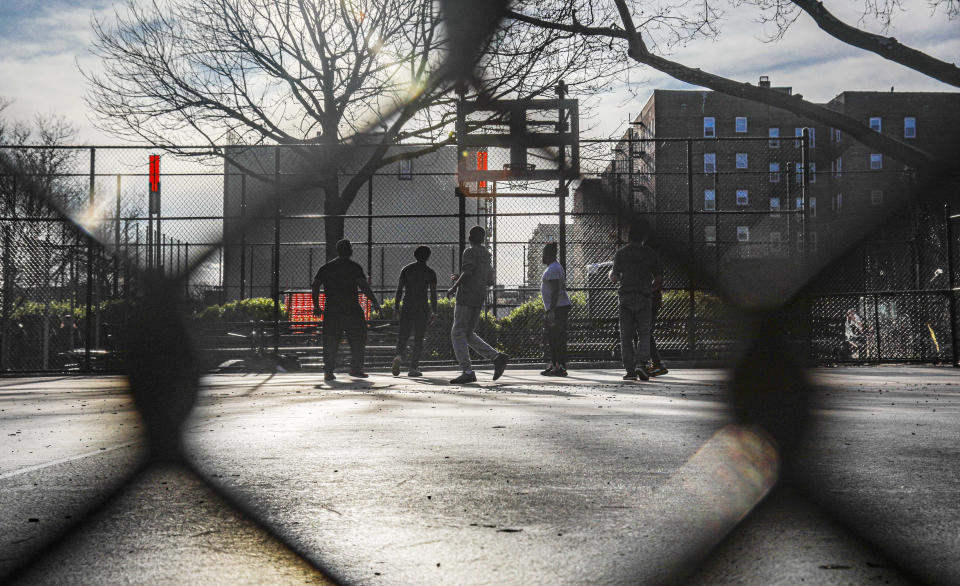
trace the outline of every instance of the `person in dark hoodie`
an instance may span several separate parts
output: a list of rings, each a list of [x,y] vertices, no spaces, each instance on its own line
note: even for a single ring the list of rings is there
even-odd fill
[[[407,265],[401,271],[395,296],[396,310],[399,315],[399,334],[395,357],[392,364],[392,375],[398,377],[406,354],[407,345],[411,332],[415,336],[410,360],[408,376],[415,377],[423,376],[419,366],[427,326],[435,320],[437,315],[437,275],[427,264],[432,250],[427,246],[419,246],[414,252],[415,262]]]
[[[312,283],[312,296],[315,315],[323,318],[323,330],[324,380],[330,381],[336,378],[334,373],[339,345],[345,331],[351,350],[351,361],[350,376],[367,379],[364,366],[367,326],[363,310],[359,302],[358,290],[363,292],[371,302],[374,311],[380,312],[380,305],[366,278],[362,267],[351,259],[353,250],[349,240],[343,239],[336,243],[338,257],[320,267]],[[325,304],[321,312],[319,293],[322,286],[325,296]]]

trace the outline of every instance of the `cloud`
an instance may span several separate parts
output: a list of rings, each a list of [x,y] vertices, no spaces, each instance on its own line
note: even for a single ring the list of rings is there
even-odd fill
[[[105,1],[38,2],[30,0],[21,0],[0,9],[0,18],[10,23],[0,30],[0,40],[6,49],[0,56],[0,95],[15,100],[6,113],[10,118],[27,120],[36,114],[57,114],[67,118],[79,129],[81,141],[107,142],[108,138],[94,128],[87,119],[88,110],[83,100],[85,82],[77,64],[87,70],[96,71],[100,65],[87,50],[92,34],[90,22],[95,10],[104,8],[108,5]]]

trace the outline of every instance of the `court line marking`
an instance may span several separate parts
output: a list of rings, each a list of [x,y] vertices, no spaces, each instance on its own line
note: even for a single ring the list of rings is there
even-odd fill
[[[74,461],[124,448],[143,445],[139,442],[127,443],[114,445],[98,450],[61,458],[40,464],[29,466],[16,470],[0,474],[0,480],[5,480],[20,475],[57,465]]]

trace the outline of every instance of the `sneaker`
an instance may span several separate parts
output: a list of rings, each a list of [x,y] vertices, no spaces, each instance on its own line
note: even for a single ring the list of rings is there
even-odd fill
[[[393,376],[399,376],[401,368],[402,358],[398,355],[393,359],[391,372]]]
[[[540,372],[540,375],[545,376],[555,376],[555,371],[554,367],[549,367],[544,370]]]
[[[324,380],[327,381],[331,381],[336,380],[336,377],[334,373],[330,372],[326,372],[324,375]]]
[[[450,379],[450,384],[461,384],[472,383],[477,381],[476,374],[473,372],[464,372],[459,376],[451,380]]]
[[[565,367],[558,367],[554,369],[554,376],[564,377],[568,376],[568,373]]]
[[[411,369],[408,373],[409,378],[410,377],[422,377],[423,373],[419,370],[415,369]]]
[[[648,373],[650,377],[654,377],[664,375],[668,373],[668,369],[661,364],[656,364],[648,367]]]
[[[501,353],[493,360],[494,368],[493,380],[499,379],[502,375],[507,365],[509,358],[506,354]]]
[[[649,375],[644,367],[639,367],[636,372],[636,377],[641,381],[649,381],[650,379]]]
[[[627,372],[627,373],[623,375],[622,380],[628,381],[629,380],[637,380],[637,373],[635,372]]]
[[[361,371],[355,371],[351,370],[350,373],[349,373],[351,377],[358,378],[367,378],[370,376],[366,373]]]

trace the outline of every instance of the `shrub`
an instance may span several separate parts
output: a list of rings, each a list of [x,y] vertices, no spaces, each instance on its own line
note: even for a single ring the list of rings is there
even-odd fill
[[[237,322],[255,320],[273,320],[274,302],[272,298],[260,297],[231,301],[221,305],[211,305],[196,313],[194,317],[200,321],[209,322],[216,321]],[[281,303],[280,308],[281,316],[285,317],[286,307]]]

